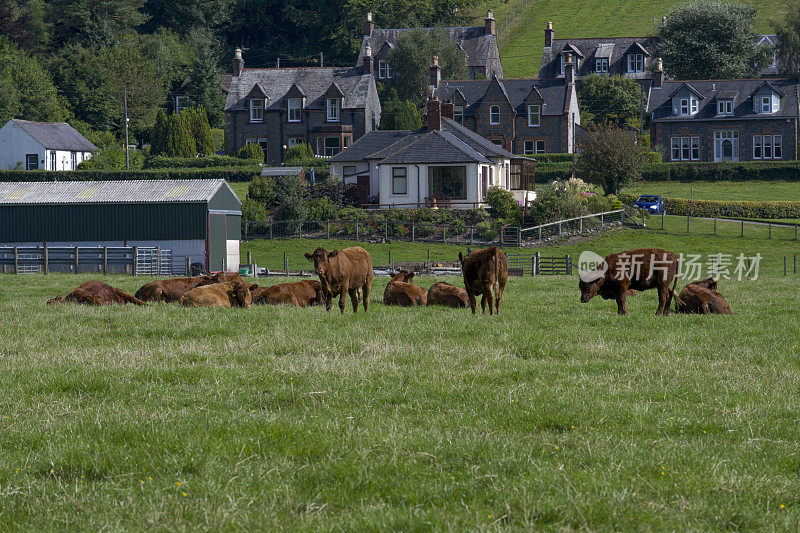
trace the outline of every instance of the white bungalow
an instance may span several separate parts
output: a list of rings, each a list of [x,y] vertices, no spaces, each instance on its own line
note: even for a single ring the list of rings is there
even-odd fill
[[[0,128],[0,169],[18,169],[32,170],[41,169],[55,171],[75,170],[81,162],[90,158],[97,147],[68,124],[64,123],[44,123],[13,119]]]

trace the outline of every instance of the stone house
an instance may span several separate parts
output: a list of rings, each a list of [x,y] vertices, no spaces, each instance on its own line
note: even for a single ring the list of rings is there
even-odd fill
[[[800,117],[798,80],[785,79],[705,80],[689,80],[665,81],[659,60],[649,94],[647,111],[651,118],[651,143],[664,149],[666,161],[768,161],[797,159],[798,123]]]
[[[265,163],[274,165],[283,163],[288,148],[300,144],[309,144],[317,156],[330,157],[345,149],[363,135],[376,129],[380,122],[381,108],[374,77],[359,68],[345,67],[273,68],[244,68],[241,50],[236,49],[231,80],[225,107],[225,126],[229,153],[236,153],[244,144],[257,143],[263,148]]]

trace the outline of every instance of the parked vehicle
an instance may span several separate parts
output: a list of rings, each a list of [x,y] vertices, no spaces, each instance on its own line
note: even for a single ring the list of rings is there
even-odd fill
[[[665,206],[663,198],[658,195],[640,195],[633,205],[637,209],[646,211],[651,214],[665,214]]]

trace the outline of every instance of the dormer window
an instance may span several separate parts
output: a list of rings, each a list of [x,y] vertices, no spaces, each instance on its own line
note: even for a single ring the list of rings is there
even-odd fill
[[[628,54],[628,73],[640,73],[644,71],[644,54]]]
[[[600,58],[596,60],[596,73],[601,74],[608,74],[608,58]]]
[[[540,126],[541,113],[540,111],[541,109],[540,105],[528,105],[528,127],[536,127]]]
[[[250,100],[250,122],[259,123],[263,122],[264,106],[264,100],[262,99],[255,98]]]
[[[462,125],[463,125],[464,110],[464,106],[462,105],[455,105],[454,108],[454,117],[453,117],[456,122]]]
[[[720,115],[729,115],[727,116],[733,115],[733,101],[729,99],[722,99],[717,101],[717,114]]]
[[[302,98],[289,98],[287,101],[287,118],[288,122],[301,122]]]
[[[341,100],[337,98],[328,98],[326,107],[327,109],[327,122],[340,122],[340,114]]]
[[[690,116],[696,114],[698,110],[698,101],[696,97],[693,96],[685,98],[675,98],[673,101],[673,114],[680,116]]]
[[[489,112],[490,125],[500,125],[500,107],[496,105],[490,107]]]
[[[393,71],[388,61],[386,60],[378,60],[378,79],[391,79],[393,76]]]
[[[768,114],[772,113],[772,96],[761,96],[761,103],[760,112],[763,113]]]

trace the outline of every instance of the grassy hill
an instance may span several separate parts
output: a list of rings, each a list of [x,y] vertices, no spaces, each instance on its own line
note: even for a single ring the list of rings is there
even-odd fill
[[[521,7],[520,0],[505,1],[491,0],[480,5],[475,11],[481,25],[487,9],[493,9],[499,26],[514,9],[519,7],[515,21],[499,36],[504,72],[507,78],[536,76],[540,65],[544,36],[543,31],[548,20],[552,20],[557,38],[644,36],[654,34],[656,25],[674,7],[683,2],[672,0],[579,0],[567,3],[559,0],[529,0],[526,6]],[[781,19],[786,11],[786,3],[780,0],[749,1],[759,8],[758,32],[772,32],[772,23]]]

